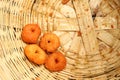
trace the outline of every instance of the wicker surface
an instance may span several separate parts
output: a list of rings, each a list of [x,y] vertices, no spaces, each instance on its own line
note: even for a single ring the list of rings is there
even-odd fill
[[[60,3],[63,1],[59,0],[0,0],[0,80],[36,80],[36,78],[40,77],[40,80],[119,80],[120,78],[120,23],[120,0],[70,0],[68,3],[64,4]],[[59,72],[50,72],[46,69],[45,69],[43,65],[36,65],[28,61],[24,54],[24,48],[26,44],[21,40],[21,35],[22,27],[29,23],[35,23],[39,24],[41,28],[43,33],[46,32],[53,32],[59,36],[61,42],[61,46],[59,47],[59,51],[61,51],[66,57],[67,61],[67,65],[65,69],[63,71]]]

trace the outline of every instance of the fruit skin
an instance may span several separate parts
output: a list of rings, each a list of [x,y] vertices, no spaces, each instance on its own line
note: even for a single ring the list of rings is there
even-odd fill
[[[39,65],[42,64],[44,64],[48,56],[38,45],[34,44],[29,44],[31,45],[27,45],[24,50],[24,52],[28,59],[32,62]]]
[[[35,80],[40,80],[40,78],[38,77],[36,77]]]
[[[64,5],[68,3],[70,0],[62,0],[62,4],[64,4]]]
[[[60,45],[60,39],[59,38],[56,34],[49,32],[45,33],[43,33],[45,34],[41,37],[40,42],[39,44],[42,49],[48,52],[55,52],[58,48]]]
[[[39,37],[41,33],[41,30],[38,24],[28,24],[24,26],[22,31],[21,36],[22,40],[26,43],[33,43],[31,44],[37,43]]]
[[[62,71],[66,66],[67,61],[65,57],[62,53],[57,51],[58,52],[54,52],[47,56],[49,57],[46,59],[45,66],[49,71],[53,72]]]

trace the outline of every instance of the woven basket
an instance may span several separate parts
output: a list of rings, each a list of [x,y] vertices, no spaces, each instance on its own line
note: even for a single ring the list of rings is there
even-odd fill
[[[0,80],[40,80],[54,80],[120,80],[120,0],[62,0],[7,0],[0,0]],[[36,65],[32,63],[28,60],[24,54],[24,48],[27,44],[24,43],[21,39],[21,35],[22,27],[27,24],[29,24],[30,23],[37,23],[41,27],[42,33],[47,32],[53,32],[59,36],[61,43],[61,45],[58,50],[62,52],[66,57],[67,61],[67,65],[65,69],[63,71],[57,72],[51,72],[47,70],[44,66],[45,65]]]

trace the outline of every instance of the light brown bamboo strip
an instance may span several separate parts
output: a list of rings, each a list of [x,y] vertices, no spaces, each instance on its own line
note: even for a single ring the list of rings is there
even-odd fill
[[[120,7],[119,3],[120,5],[120,1],[118,0],[109,0],[111,1],[107,0],[102,0],[101,4],[98,10],[97,16],[105,16],[110,13],[115,9],[119,7]]]
[[[119,18],[120,13],[119,12],[119,8],[117,8],[113,10],[114,11],[110,13],[105,17],[96,17],[94,21],[95,26],[96,30],[105,29],[115,29],[119,28],[119,22],[120,16]]]
[[[107,44],[112,47],[114,45],[116,45],[114,43],[120,40],[118,40],[118,39],[114,37],[109,33],[104,30],[100,30],[102,31],[99,31],[97,35],[99,36],[96,36]],[[119,44],[119,43],[118,42],[118,44]]]
[[[120,40],[120,34],[119,36],[120,30],[120,29],[112,29],[110,30],[105,30],[107,31],[115,37]]]
[[[92,19],[90,10],[89,5],[87,0],[83,0],[85,1],[79,1],[73,2],[75,7],[76,13],[77,15],[80,14],[80,18],[79,16],[78,19],[79,25],[78,25],[80,28],[80,30],[82,34],[83,42],[86,52],[86,54],[94,54],[99,53],[98,49],[98,45],[95,32],[94,29],[94,27]],[[78,7],[79,5],[79,9]]]

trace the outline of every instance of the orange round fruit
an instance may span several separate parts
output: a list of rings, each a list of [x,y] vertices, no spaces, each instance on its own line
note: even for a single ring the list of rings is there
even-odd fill
[[[22,32],[21,37],[24,42],[29,43],[37,43],[39,37],[41,33],[41,30],[39,26],[37,25],[39,24],[28,24],[24,26]]]
[[[44,64],[46,59],[47,59],[47,55],[38,45],[34,44],[29,44],[31,45],[27,45],[24,50],[24,52],[28,59],[32,62],[38,64]]]

